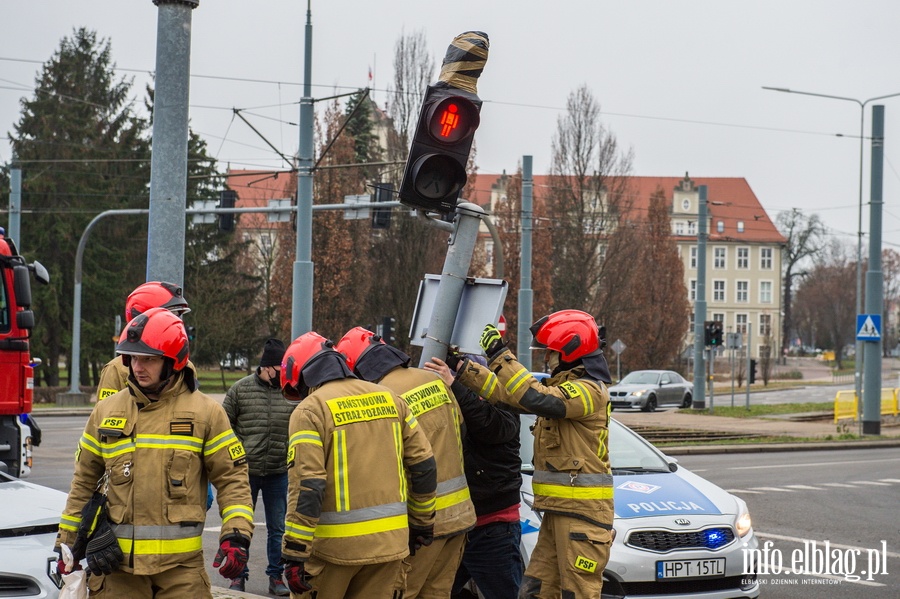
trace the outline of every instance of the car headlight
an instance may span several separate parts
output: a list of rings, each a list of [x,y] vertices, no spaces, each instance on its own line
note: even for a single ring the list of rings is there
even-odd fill
[[[631,394],[635,397],[639,398],[643,396],[646,392],[645,390],[638,390],[640,391],[635,391]]]
[[[744,536],[751,530],[752,526],[751,518],[749,512],[743,511],[737,518],[735,524],[736,529],[740,537]]]

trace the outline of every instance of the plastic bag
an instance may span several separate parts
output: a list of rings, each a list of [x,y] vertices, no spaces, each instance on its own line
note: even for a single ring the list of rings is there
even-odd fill
[[[86,571],[82,569],[78,569],[66,574],[62,574],[63,586],[58,596],[58,599],[87,599],[88,595],[86,575]],[[61,554],[67,570],[72,569],[75,565],[74,557],[70,548],[66,544],[61,544]]]

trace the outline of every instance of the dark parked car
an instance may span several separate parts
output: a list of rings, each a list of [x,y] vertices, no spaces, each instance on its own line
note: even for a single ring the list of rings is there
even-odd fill
[[[638,408],[644,411],[654,411],[657,407],[670,406],[686,408],[691,406],[693,393],[693,384],[674,371],[662,370],[641,370],[631,372],[616,385],[609,387],[610,400],[613,408]]]

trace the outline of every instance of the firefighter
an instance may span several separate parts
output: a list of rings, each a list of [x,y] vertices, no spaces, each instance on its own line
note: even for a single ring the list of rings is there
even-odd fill
[[[184,297],[182,288],[174,283],[155,281],[149,281],[139,286],[130,293],[126,301],[125,316],[125,323],[130,322],[133,318],[151,308],[158,307],[163,307],[182,317],[190,311],[187,301]],[[101,400],[125,388],[129,373],[128,367],[124,365],[122,356],[117,356],[103,367],[101,372],[98,387],[97,401]],[[194,371],[193,365],[189,362],[188,367]]]
[[[92,518],[84,518],[85,528],[94,528],[86,547],[90,596],[141,599],[211,598],[210,581],[203,563],[203,533],[208,479],[216,487],[222,520],[220,547],[213,564],[226,579],[240,575],[246,562],[254,522],[245,452],[231,428],[225,410],[214,400],[198,391],[193,371],[187,368],[189,353],[188,339],[181,319],[165,308],[152,308],[134,318],[123,331],[117,349],[129,371],[128,388],[96,404],[86,425],[76,453],[74,475],[55,546],[58,552],[61,542],[75,548],[82,525],[82,508],[100,496],[105,504],[93,525]]]
[[[428,440],[404,401],[385,387],[357,379],[329,340],[312,331],[297,338],[288,348],[282,362],[282,392],[287,399],[300,402],[291,415],[288,456],[289,496],[283,548],[284,576],[291,591],[305,597],[361,599],[397,599],[403,595],[406,575],[403,560],[411,552],[431,543],[433,535],[436,481],[436,465]]]
[[[487,368],[467,359],[460,364],[457,380],[491,402],[502,402],[538,416],[534,428],[534,508],[544,513],[538,538],[520,588],[519,598],[569,597],[573,599],[600,597],[603,570],[608,560],[613,534],[613,491],[608,448],[609,395],[606,385],[611,382],[597,324],[592,316],[579,310],[561,310],[539,319],[530,329],[537,347],[544,348],[551,375],[543,384],[537,381],[506,347],[498,330],[491,323],[485,327],[480,342],[489,362]],[[451,355],[447,359],[451,369],[457,365],[459,358]]]
[[[438,375],[420,368],[410,367],[410,357],[398,349],[386,344],[381,337],[362,327],[355,327],[346,333],[335,348],[345,356],[349,368],[359,378],[386,386],[403,398],[430,442],[436,459],[438,485],[433,545],[421,549],[410,556],[405,599],[449,597],[465,545],[466,533],[474,527],[476,518],[464,472],[461,433],[461,415],[459,406],[453,394]]]

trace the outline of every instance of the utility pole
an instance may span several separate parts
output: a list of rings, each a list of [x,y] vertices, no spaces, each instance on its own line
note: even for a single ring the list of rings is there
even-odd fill
[[[706,318],[706,294],[705,290],[706,276],[707,208],[707,185],[698,185],[699,199],[698,231],[697,272],[696,297],[694,315],[694,391],[693,406],[697,409],[706,409],[705,392],[705,374],[706,368],[704,360],[705,335],[704,326]]]
[[[523,159],[521,210],[520,287],[518,294],[517,340],[517,357],[520,363],[528,369],[532,371],[532,358],[530,325],[533,321],[532,257],[533,209],[533,195],[532,156],[526,155]]]
[[[21,198],[21,180],[22,171],[16,160],[15,154],[13,154],[10,175],[9,215],[7,232],[7,236],[15,241],[20,252],[23,250],[24,244],[20,234]]]
[[[146,280],[169,281],[183,286],[184,272],[184,248],[186,219],[187,165],[191,32],[192,12],[199,4],[199,0],[153,0],[158,7],[158,15],[152,145]]]
[[[865,298],[867,315],[883,316],[883,278],[881,258],[882,244],[882,221],[883,199],[882,194],[884,147],[884,105],[873,105],[872,110],[872,120],[870,202],[870,227],[869,262],[866,274],[866,291]],[[868,340],[864,342],[864,374],[862,432],[866,435],[880,435],[883,335],[884,329],[883,323],[881,334],[876,340]]]
[[[312,257],[312,228],[314,128],[314,107],[311,88],[312,41],[311,0],[307,0],[305,35],[304,75],[303,94],[300,104],[298,166],[298,175],[295,261],[293,267],[292,312],[291,334],[293,340],[312,329],[312,312],[314,275]]]

